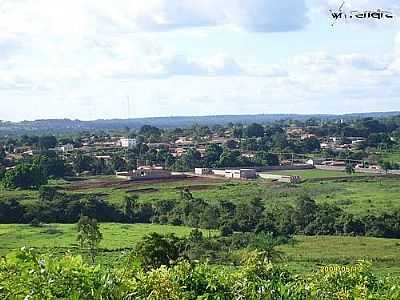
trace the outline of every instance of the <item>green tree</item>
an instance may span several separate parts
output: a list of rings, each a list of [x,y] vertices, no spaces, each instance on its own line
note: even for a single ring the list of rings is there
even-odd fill
[[[276,154],[268,153],[264,151],[258,151],[256,154],[255,159],[254,159],[256,164],[263,166],[275,166],[279,165],[279,159],[277,155]]]
[[[352,163],[347,163],[345,167],[345,172],[350,175],[354,174],[355,172],[355,171],[354,167]]]
[[[216,144],[211,144],[207,146],[205,153],[205,158],[204,156],[205,161],[205,165],[208,167],[215,167],[217,164],[223,151],[222,147]]]
[[[282,257],[282,252],[276,249],[277,246],[283,244],[283,240],[278,237],[274,237],[273,233],[267,232],[268,233],[262,232],[255,235],[253,239],[250,241],[249,248],[254,250],[258,250],[266,262],[271,262]]]
[[[231,139],[226,142],[226,147],[231,150],[238,148],[238,146],[239,146],[237,141]]]
[[[57,194],[57,190],[56,188],[51,186],[44,185],[39,188],[39,199],[42,201],[52,201],[55,197]]]
[[[2,164],[6,156],[6,152],[3,146],[0,145],[0,164]]]
[[[51,148],[53,148],[57,145],[57,141],[56,137],[52,136],[43,136],[39,137],[38,144],[39,148],[42,150],[47,150]]]
[[[72,163],[73,169],[75,173],[80,173],[86,171],[91,171],[93,166],[94,161],[93,160],[92,158],[86,155],[84,155],[80,153],[79,153],[73,158]]]
[[[219,214],[218,207],[212,206],[207,206],[204,210],[201,217],[201,227],[208,229],[208,236],[211,237],[211,229],[215,229],[218,227],[219,223],[220,216]]]
[[[177,237],[172,234],[167,235],[163,235],[156,233],[152,233],[147,235],[136,245],[135,250],[136,255],[145,269],[153,268],[157,268],[163,265],[168,266],[175,264],[179,257],[183,248],[181,239]]]
[[[153,136],[157,136],[161,135],[161,130],[159,128],[149,125],[144,125],[140,128],[139,133],[139,134],[148,136],[153,135]]]
[[[47,178],[42,168],[34,164],[19,164],[13,169],[6,171],[2,180],[4,187],[11,189],[19,188],[26,189],[33,188],[37,188],[47,183]]]
[[[118,156],[114,156],[111,161],[113,171],[122,171],[127,169],[127,165],[126,161],[122,158]]]
[[[95,263],[95,259],[97,254],[99,244],[103,237],[101,232],[100,227],[96,219],[85,216],[81,216],[77,224],[77,240],[79,243],[82,250],[88,251],[90,257],[93,264]]]
[[[245,131],[246,136],[250,138],[251,137],[263,137],[264,135],[264,127],[261,125],[257,123],[253,123],[249,125],[248,125]]]
[[[314,221],[316,213],[318,208],[317,205],[313,199],[312,199],[307,195],[302,195],[297,198],[296,203],[295,209],[294,218],[295,223],[299,230],[304,230],[307,225]]]
[[[190,148],[175,162],[174,169],[178,171],[187,171],[192,170],[196,167],[202,166],[201,165],[201,153],[195,149],[194,148]]]
[[[236,167],[241,165],[241,164],[240,155],[241,157],[240,151],[234,150],[235,151],[230,151],[227,149],[226,148],[222,154],[221,153],[220,159],[218,163],[219,167]]]
[[[379,164],[383,170],[384,170],[387,175],[388,171],[392,169],[392,165],[391,162],[390,162],[386,160],[382,161],[380,161]]]
[[[24,213],[25,213],[24,208],[16,199],[12,198],[0,201],[0,217],[1,223],[19,223],[23,221]]]
[[[64,160],[58,157],[56,153],[52,152],[49,152],[43,155],[37,156],[33,159],[33,163],[41,167],[47,176],[49,176],[57,178],[61,178],[65,176],[67,174],[68,170]]]
[[[184,188],[180,190],[180,194],[181,200],[188,201],[192,200],[193,199],[193,195],[192,194],[188,188]]]
[[[124,204],[123,208],[125,215],[129,222],[133,222],[135,218],[135,207],[137,203],[138,197],[137,195],[126,195],[124,198]]]

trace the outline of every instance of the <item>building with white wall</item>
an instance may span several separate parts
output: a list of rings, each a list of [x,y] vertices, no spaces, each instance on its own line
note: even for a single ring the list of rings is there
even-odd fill
[[[126,138],[121,138],[119,142],[120,142],[121,147],[130,149],[136,146],[136,139]]]

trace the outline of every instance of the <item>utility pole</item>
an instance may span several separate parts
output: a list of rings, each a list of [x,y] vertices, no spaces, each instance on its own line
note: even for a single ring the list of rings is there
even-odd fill
[[[127,118],[129,121],[130,117],[130,98],[131,97],[127,96]]]

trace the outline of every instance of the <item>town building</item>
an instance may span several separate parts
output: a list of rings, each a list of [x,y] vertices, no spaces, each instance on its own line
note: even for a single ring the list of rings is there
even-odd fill
[[[242,179],[255,179],[257,176],[256,170],[254,169],[226,169],[224,173],[225,178]]]
[[[126,138],[122,138],[121,137],[120,142],[121,147],[130,149],[136,146],[136,139]]]
[[[301,182],[301,177],[296,175],[282,175],[276,174],[262,173],[258,173],[259,177],[265,179],[269,179],[275,181],[286,183],[289,183],[296,184]]]
[[[155,166],[141,166],[136,169],[136,170],[120,172],[116,172],[117,179],[118,178],[124,179],[128,180],[145,179],[151,179],[166,178],[171,177],[171,172],[167,170],[166,171],[163,167]]]
[[[68,144],[62,145],[60,148],[62,152],[70,152],[74,150],[74,145],[69,143]]]
[[[195,168],[195,174],[198,175],[206,175],[211,174],[211,170],[208,168]]]

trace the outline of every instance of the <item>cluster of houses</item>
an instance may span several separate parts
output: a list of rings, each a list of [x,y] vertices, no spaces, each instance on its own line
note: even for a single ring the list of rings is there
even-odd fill
[[[354,150],[358,149],[360,145],[364,142],[365,142],[365,138],[361,137],[349,137],[345,139],[349,142],[344,143],[342,139],[337,137],[327,137],[329,138],[322,139],[320,145],[321,149],[329,149],[337,152],[349,150]]]
[[[237,179],[253,179],[257,177],[257,173],[255,169],[251,168],[242,168],[234,169],[236,168],[228,169],[220,169],[200,168],[195,168],[194,173],[201,176],[204,175],[213,175],[222,176],[226,178]]]
[[[206,147],[210,144],[225,145],[229,140],[233,140],[223,137],[212,136],[210,140],[206,141],[195,142],[190,138],[184,137],[180,137],[175,141],[167,142],[147,143],[147,146],[151,149],[166,149],[170,152],[172,156],[177,157],[181,156],[189,149],[194,148],[198,151],[203,155],[206,151]],[[137,144],[137,140],[133,138],[120,138],[110,142],[104,142],[93,144],[91,146],[97,146],[98,149],[108,149],[121,147],[122,148],[130,149],[134,148]],[[88,143],[87,145],[82,145],[88,147],[89,145]]]
[[[319,139],[321,149],[330,150],[338,152],[349,150],[356,150],[366,139],[362,137],[346,137],[345,142],[341,137],[331,136],[320,138],[318,138],[315,134],[308,132],[306,128],[302,127],[291,126],[286,129],[286,134],[289,140],[303,140],[313,138]]]
[[[221,169],[199,168],[195,168],[193,176],[206,177],[210,177],[232,179],[247,180],[259,178],[288,183],[300,183],[301,180],[300,176],[281,175],[262,172],[257,172],[256,168],[233,168]],[[129,180],[163,179],[186,176],[185,174],[181,174],[173,173],[160,166],[139,166],[136,170],[116,172],[116,177],[120,179]]]
[[[313,166],[317,168],[335,168],[344,169],[348,163],[349,161],[349,160],[344,159],[340,160],[336,159],[324,159],[312,158],[314,159],[310,159],[306,160],[306,164],[312,165]],[[353,165],[357,170],[361,171],[365,170],[366,171],[377,171],[381,170],[381,166],[374,164],[367,164],[363,161],[359,160],[350,160],[350,161]]]
[[[264,172],[259,172],[254,168],[245,168],[219,169],[199,168],[195,168],[195,175],[202,176],[213,175],[227,178],[228,179],[241,179],[245,180],[250,179],[255,179],[258,177],[275,181],[289,183],[300,183],[301,181],[300,176],[283,175],[266,173]]]

